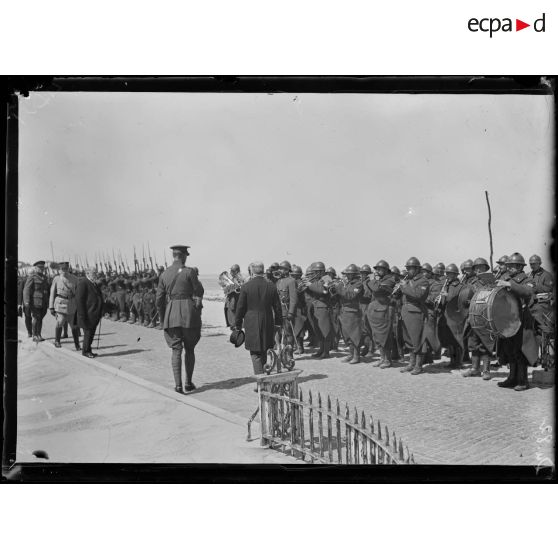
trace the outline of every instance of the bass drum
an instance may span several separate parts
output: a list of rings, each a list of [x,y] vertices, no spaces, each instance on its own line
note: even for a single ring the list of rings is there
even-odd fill
[[[489,288],[481,289],[475,293],[471,300],[469,310],[469,322],[472,328],[489,332],[495,337],[502,337],[507,338],[512,337],[517,333],[521,326],[521,309],[519,303],[514,295],[509,292],[506,287]]]

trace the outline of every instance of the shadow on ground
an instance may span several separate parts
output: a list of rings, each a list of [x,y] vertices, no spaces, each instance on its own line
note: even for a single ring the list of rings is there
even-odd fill
[[[131,350],[115,352],[111,353],[103,354],[99,354],[97,358],[106,357],[120,356],[124,356],[143,352],[148,352],[152,350],[150,349],[131,349]]]

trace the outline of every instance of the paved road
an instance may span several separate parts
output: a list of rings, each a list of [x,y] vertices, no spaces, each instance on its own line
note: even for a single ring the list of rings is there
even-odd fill
[[[357,365],[342,364],[340,357],[345,354],[341,350],[333,359],[316,362],[307,355],[297,358],[297,369],[301,369],[300,386],[305,395],[310,390],[339,399],[342,406],[346,404],[378,419],[406,443],[415,456],[416,462],[455,464],[540,464],[544,458],[553,455],[554,437],[548,438],[548,426],[553,424],[553,390],[536,387],[525,392],[497,388],[496,383],[507,374],[503,371],[488,383],[480,378],[464,378],[456,371],[449,371],[440,365],[429,367],[427,373],[417,376],[401,373],[398,368],[380,370],[371,366],[370,357]],[[257,403],[249,355],[244,348],[235,349],[224,335],[203,336],[196,351],[197,361],[194,380],[199,389],[191,396],[246,418],[255,410]],[[173,381],[170,366],[170,353],[159,330],[103,320],[99,358],[103,362],[172,389]],[[48,317],[44,328],[46,332],[53,331],[53,320]],[[66,339],[65,347],[71,351],[74,345]]]

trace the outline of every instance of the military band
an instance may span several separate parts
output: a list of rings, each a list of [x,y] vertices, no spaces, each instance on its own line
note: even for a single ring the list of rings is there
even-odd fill
[[[315,345],[312,357],[321,360],[337,356],[339,340],[343,340],[348,351],[345,361],[353,365],[361,363],[361,356],[372,355],[372,367],[386,369],[408,357],[399,371],[419,375],[425,371],[424,366],[440,359],[442,348],[449,357],[448,367],[462,371],[463,377],[481,376],[486,380],[491,379],[491,360],[499,359],[492,367],[509,366],[509,377],[497,385],[522,391],[528,388],[527,366],[539,363],[545,336],[554,339],[554,286],[552,274],[543,268],[541,258],[534,254],[529,260],[530,272],[524,272],[526,263],[522,255],[516,252],[499,258],[493,272],[485,258],[467,259],[459,266],[440,262],[433,267],[413,256],[407,260],[403,271],[381,259],[375,266],[349,264],[340,274],[320,261],[313,262],[303,275],[301,266],[285,261],[273,263],[257,276],[275,289],[279,305],[272,304],[275,322],[281,325],[274,328],[274,348],[288,346],[299,356]],[[85,307],[78,308],[78,284],[99,295],[104,316],[113,320],[164,330],[164,339],[172,352],[171,367],[177,393],[194,391],[195,348],[201,336],[201,316],[204,291],[196,269],[185,266],[189,246],[171,246],[174,261],[170,267],[135,269],[133,273],[89,269],[87,274],[73,271],[69,262],[58,263],[58,274],[53,276],[43,260],[36,261],[31,272],[18,278],[18,314],[24,318],[28,335],[36,342],[42,342],[42,321],[48,309],[55,318],[54,346],[60,348],[64,327],[70,327],[76,350],[80,349],[80,327],[84,330],[83,355],[93,357],[91,336],[98,324],[84,316]],[[517,332],[510,336],[496,335],[488,328],[479,327],[472,318],[472,306],[480,294],[499,287],[509,292],[521,310]],[[237,314],[242,288],[254,278],[251,268],[247,280],[243,276],[237,263],[218,278],[225,295],[225,323],[234,331],[243,320]],[[270,341],[259,344],[255,340],[251,343],[259,371]],[[470,350],[471,367],[461,370]],[[185,382],[182,375],[182,352],[185,358]],[[241,315],[247,313],[244,300]]]

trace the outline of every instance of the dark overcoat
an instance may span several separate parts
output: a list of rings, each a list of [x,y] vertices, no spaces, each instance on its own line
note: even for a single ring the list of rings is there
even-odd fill
[[[341,304],[341,308],[339,316],[339,321],[343,338],[347,341],[351,341],[354,346],[359,346],[362,334],[362,312],[360,304],[360,298],[363,292],[363,287],[360,279],[356,279],[344,284],[337,285],[337,291]]]
[[[425,303],[429,290],[429,280],[421,275],[407,281],[401,282],[402,303],[401,312],[401,316],[403,323],[403,333],[406,345],[414,352],[420,352],[423,340],[423,335],[424,323],[427,313]]]
[[[443,310],[443,315],[438,325],[438,329],[439,337],[443,346],[447,347],[452,346],[459,346],[463,351],[465,346],[464,341],[464,330],[468,315],[468,309],[460,306],[458,302],[460,292],[465,286],[456,279],[447,285],[447,291],[448,293],[442,306]]]
[[[533,317],[538,323],[541,329],[548,333],[552,333],[554,324],[554,311],[552,303],[553,293],[554,287],[552,274],[545,270],[541,267],[537,272],[530,272],[528,277],[529,283],[533,285],[533,291],[529,306],[530,311]]]
[[[321,279],[320,280],[310,283],[306,289],[307,297],[306,301],[308,310],[308,316],[313,330],[319,337],[328,338],[333,331],[332,316],[331,298]]]
[[[247,350],[263,353],[274,346],[274,336],[275,326],[281,326],[282,312],[279,297],[275,284],[267,280],[262,276],[256,276],[242,285],[236,309],[235,322],[236,328],[241,329],[244,325],[245,333],[245,346]]]
[[[99,287],[85,277],[79,279],[76,292],[77,325],[84,329],[95,329],[101,318],[103,310],[103,300],[102,293]]]
[[[388,274],[383,277],[371,278],[366,284],[368,290],[372,293],[373,297],[367,309],[367,317],[371,327],[374,342],[382,347],[387,347],[392,332],[393,322],[393,313],[394,309],[391,303],[391,295],[396,283],[394,274]]]
[[[28,305],[31,311],[38,314],[45,315],[47,311],[49,302],[50,288],[47,277],[37,273],[33,273],[28,276],[23,289],[23,304]]]

